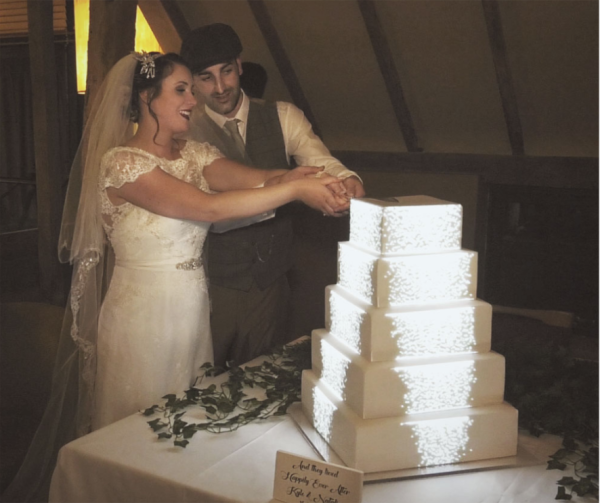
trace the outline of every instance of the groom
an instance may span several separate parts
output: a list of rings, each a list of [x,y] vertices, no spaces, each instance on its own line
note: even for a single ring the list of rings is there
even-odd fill
[[[360,179],[332,156],[301,111],[291,103],[266,101],[250,98],[242,91],[240,85],[242,44],[238,36],[230,26],[218,23],[194,29],[183,41],[180,54],[189,64],[194,77],[195,90],[204,100],[206,106],[194,111],[189,136],[194,140],[214,144],[227,157],[245,164],[266,169],[290,168],[292,164],[308,166],[323,166],[325,172],[343,180],[347,195],[361,198],[365,193]],[[207,259],[212,310],[211,325],[216,366],[229,361],[238,366],[264,353],[273,345],[289,341],[290,309],[290,290],[287,274],[291,267],[291,252],[293,237],[291,217],[285,207],[279,209],[274,218],[223,233],[210,233]]]

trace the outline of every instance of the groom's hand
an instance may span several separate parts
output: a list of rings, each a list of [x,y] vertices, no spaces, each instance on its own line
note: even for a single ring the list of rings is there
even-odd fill
[[[363,186],[360,180],[356,176],[352,176],[343,180],[344,188],[345,186],[347,196],[350,198],[360,198],[365,196],[365,191]]]

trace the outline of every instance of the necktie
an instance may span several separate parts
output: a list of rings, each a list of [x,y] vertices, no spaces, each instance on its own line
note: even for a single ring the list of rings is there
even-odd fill
[[[230,136],[233,140],[237,148],[244,158],[245,156],[245,145],[243,140],[239,132],[238,125],[239,119],[232,119],[234,120],[229,120],[225,123],[224,127],[228,132]]]

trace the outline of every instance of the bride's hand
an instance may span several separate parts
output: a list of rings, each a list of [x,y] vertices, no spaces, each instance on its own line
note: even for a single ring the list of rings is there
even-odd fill
[[[290,170],[286,170],[286,173],[269,178],[265,184],[265,186],[275,185],[276,184],[285,183],[309,177],[314,177],[318,175],[323,169],[322,167],[306,166],[301,166]]]
[[[284,183],[312,176],[317,176],[323,169],[322,167],[308,166],[299,166],[289,171],[281,177],[280,183]]]
[[[337,193],[330,188],[331,185],[339,184],[339,180],[336,177],[327,176],[319,178],[302,179],[291,182],[295,185],[298,192],[298,199],[312,208],[330,216],[342,216],[349,208],[349,200],[344,196]]]

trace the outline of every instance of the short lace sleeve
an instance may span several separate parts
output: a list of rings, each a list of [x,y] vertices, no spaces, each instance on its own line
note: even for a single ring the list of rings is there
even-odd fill
[[[186,157],[194,167],[191,178],[189,181],[205,192],[210,193],[216,193],[210,187],[203,174],[204,168],[209,165],[215,160],[224,157],[218,148],[208,143],[201,143],[190,140],[188,140],[185,150],[185,155]]]
[[[109,150],[103,157],[99,184],[102,189],[109,187],[119,188],[126,183],[133,182],[141,175],[149,172],[158,166],[156,158],[139,150],[120,147]]]

